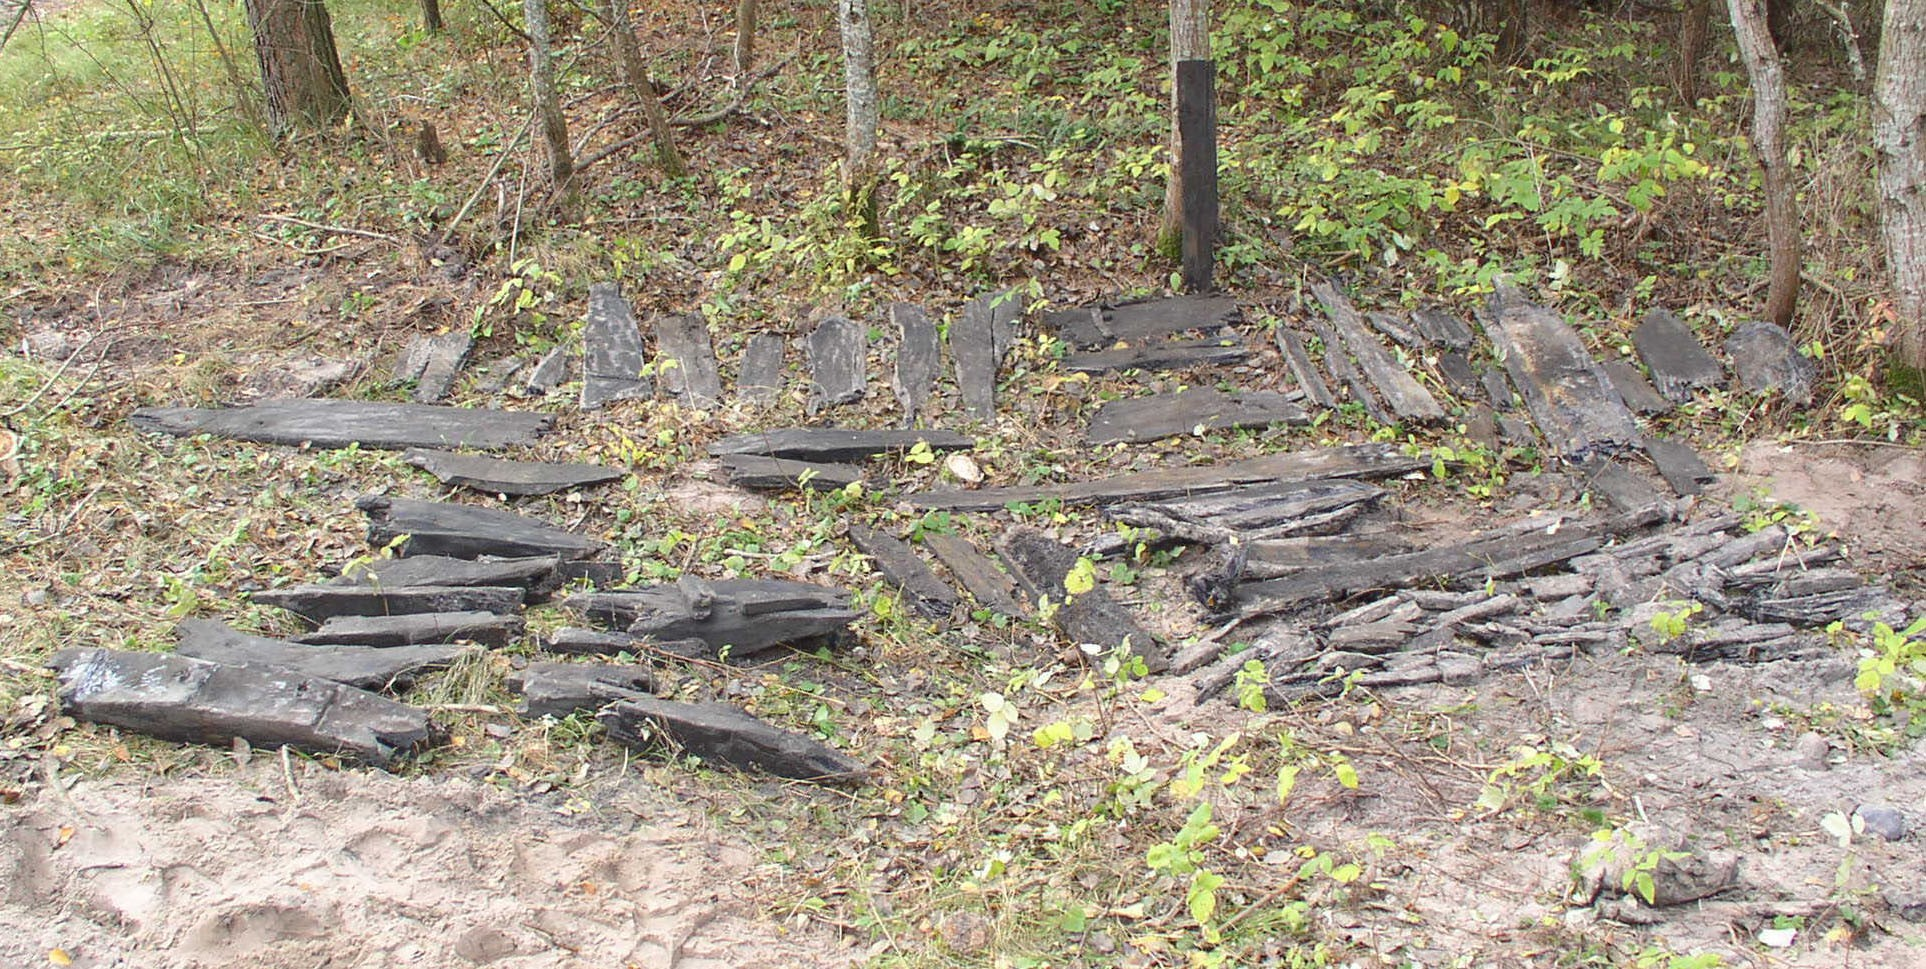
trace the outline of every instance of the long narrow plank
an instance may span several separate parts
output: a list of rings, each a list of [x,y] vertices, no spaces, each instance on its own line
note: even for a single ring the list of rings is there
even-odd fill
[[[862,469],[850,464],[803,461],[759,455],[734,454],[723,456],[721,460],[731,485],[756,490],[799,490],[827,491],[840,489],[862,480]]]
[[[1604,362],[1603,366],[1608,378],[1621,397],[1632,410],[1641,414],[1658,414],[1670,411],[1673,406],[1671,401],[1659,393],[1631,362],[1620,359],[1612,359]]]
[[[905,500],[916,508],[953,510],[997,510],[1009,504],[1056,500],[1066,504],[1098,504],[1227,490],[1244,484],[1297,481],[1321,478],[1383,478],[1429,467],[1429,460],[1403,454],[1400,449],[1386,444],[1376,443],[1267,455],[1222,465],[1172,468],[1128,473],[1100,479],[1051,485],[1019,486],[965,490],[945,489],[906,496]]]
[[[759,333],[751,336],[742,354],[737,383],[737,397],[756,406],[768,406],[776,402],[781,392],[785,368],[785,350],[783,338],[771,333]]]
[[[1168,370],[1204,365],[1229,365],[1244,362],[1250,355],[1250,349],[1234,337],[1216,337],[1207,339],[1154,342],[1144,346],[1128,347],[1096,351],[1080,351],[1069,354],[1062,363],[1064,369],[1076,372],[1103,373],[1130,370]]]
[[[381,616],[407,614],[482,611],[503,615],[520,612],[527,590],[520,586],[391,586],[320,584],[305,584],[257,591],[250,595],[251,601],[287,610],[317,624],[333,618],[348,616]]]
[[[1280,393],[1259,391],[1229,393],[1206,387],[1194,387],[1178,393],[1113,401],[1102,405],[1092,419],[1085,438],[1092,444],[1141,443],[1167,437],[1208,431],[1263,426],[1274,423],[1305,424],[1310,421],[1303,409]]]
[[[543,495],[615,481],[627,476],[628,472],[593,464],[513,461],[430,449],[412,449],[402,456],[405,462],[428,472],[444,483],[485,493],[521,496]]]
[[[1312,292],[1323,306],[1361,370],[1383,396],[1393,412],[1402,420],[1429,422],[1441,421],[1445,414],[1441,406],[1370,332],[1353,304],[1327,280],[1312,284]]]
[[[1111,342],[1122,341],[1138,343],[1194,331],[1208,335],[1241,322],[1243,317],[1234,298],[1224,296],[1185,296],[1123,303],[1101,308],[1096,324]]]
[[[218,663],[288,670],[303,676],[327,680],[369,690],[404,690],[410,687],[419,673],[445,668],[474,651],[472,647],[436,644],[390,647],[304,645],[243,633],[214,620],[187,619],[177,626],[176,654]]]
[[[711,456],[742,455],[760,455],[816,462],[847,462],[863,460],[881,454],[906,453],[921,443],[936,451],[961,450],[974,447],[975,439],[957,432],[933,429],[864,430],[804,427],[775,429],[736,435],[713,442],[708,449]]]
[[[958,535],[946,533],[929,533],[924,536],[924,543],[980,606],[1009,617],[1019,618],[1029,614],[1018,594],[1015,581],[972,543]]]
[[[1123,647],[1142,659],[1146,667],[1153,672],[1168,668],[1168,657],[1164,645],[1140,625],[1132,615],[1099,586],[1071,594],[1066,582],[1078,559],[1076,552],[1046,535],[1026,527],[1011,530],[999,544],[999,552],[1029,596],[1059,604],[1050,621],[1076,646],[1093,645],[1106,652]]]
[[[1654,309],[1646,314],[1632,334],[1633,345],[1639,357],[1652,372],[1657,389],[1669,399],[1678,402],[1690,400],[1696,388],[1720,386],[1724,380],[1724,371],[1705,349],[1687,326],[1673,314],[1663,309]]]
[[[1013,335],[1014,314],[1007,308],[1014,302],[1005,292],[981,296],[967,303],[949,330],[949,344],[956,364],[958,381],[966,414],[976,420],[988,420],[994,418],[997,375],[1003,353]]]
[[[851,403],[862,398],[866,391],[867,327],[843,317],[832,316],[818,322],[806,338],[811,380],[809,407],[812,414],[828,407]]]
[[[440,555],[470,559],[485,555],[513,557],[555,554],[567,559],[587,558],[604,547],[604,543],[588,536],[569,532],[526,517],[498,509],[371,495],[357,500],[356,504],[369,518],[369,542],[380,549],[401,540],[402,555]]]
[[[721,400],[722,392],[718,367],[707,324],[700,314],[679,314],[656,319],[653,325],[657,343],[658,363],[657,373],[666,391],[698,410],[712,409]]]
[[[958,602],[956,594],[919,558],[908,544],[895,537],[865,526],[853,524],[846,530],[851,543],[872,561],[883,578],[901,591],[914,611],[929,618],[944,618],[951,614]]]
[[[1307,324],[1324,345],[1324,362],[1336,380],[1348,389],[1351,399],[1361,405],[1368,417],[1382,425],[1397,423],[1379,402],[1368,381],[1356,367],[1335,329],[1328,324],[1315,320],[1306,320]]]
[[[601,283],[590,286],[589,308],[584,332],[584,378],[581,399],[582,409],[593,410],[615,401],[647,397],[653,395],[653,383],[643,372],[647,361],[639,327],[630,305],[615,283]]]
[[[1462,319],[1438,307],[1427,306],[1418,308],[1412,315],[1413,324],[1424,338],[1433,345],[1462,353],[1469,350],[1473,341],[1473,332]]]
[[[303,398],[265,401],[241,408],[141,408],[128,418],[138,430],[184,436],[208,434],[233,440],[328,449],[358,446],[366,448],[399,449],[414,447],[496,449],[532,443],[550,428],[553,419],[543,414],[432,405]]]
[[[1590,356],[1577,332],[1554,311],[1530,302],[1516,287],[1501,283],[1490,299],[1484,325],[1540,431],[1559,454],[1572,459],[1598,453],[1610,454],[1638,444],[1641,437],[1633,416],[1597,362]]]
[[[940,347],[938,331],[925,309],[919,305],[899,302],[891,305],[888,315],[898,332],[899,340],[892,388],[904,413],[905,426],[914,426],[927,405],[939,368]]]
[[[1276,342],[1290,369],[1298,386],[1312,403],[1326,410],[1334,409],[1338,403],[1320,373],[1311,362],[1302,337],[1288,326],[1279,325],[1275,331]]]

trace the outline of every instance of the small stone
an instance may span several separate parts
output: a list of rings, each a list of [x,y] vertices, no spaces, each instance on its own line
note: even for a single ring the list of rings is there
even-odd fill
[[[1861,805],[1855,810],[1854,816],[1865,833],[1876,835],[1889,842],[1896,842],[1904,839],[1908,833],[1907,819],[1903,813],[1891,807],[1882,805]]]
[[[1769,948],[1789,948],[1793,945],[1797,935],[1797,930],[1792,928],[1768,928],[1760,931],[1757,938],[1761,944]]]
[[[946,945],[954,952],[960,955],[967,955],[981,952],[991,944],[993,934],[991,924],[983,915],[972,912],[956,912],[939,921],[938,930]]]
[[[959,481],[969,484],[980,484],[985,477],[979,465],[968,455],[958,453],[949,455],[945,460],[944,466],[949,475]]]
[[[1795,764],[1807,770],[1822,771],[1827,769],[1830,744],[1826,739],[1817,733],[1808,731],[1797,738],[1793,746]]]
[[[1926,888],[1911,882],[1903,881],[1884,885],[1881,891],[1882,897],[1896,915],[1909,922],[1926,922]]]

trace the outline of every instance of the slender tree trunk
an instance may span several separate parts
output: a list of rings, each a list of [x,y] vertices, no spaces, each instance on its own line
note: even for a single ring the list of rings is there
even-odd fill
[[[846,74],[846,155],[844,171],[845,196],[853,217],[866,237],[875,238],[880,232],[876,193],[878,178],[877,146],[879,123],[879,106],[874,70],[873,35],[866,0],[839,0],[839,16]]]
[[[1700,77],[1700,65],[1709,35],[1710,0],[1684,0],[1679,16],[1678,49],[1673,65],[1673,82],[1681,100],[1689,106],[1698,100]]]
[[[1157,241],[1158,250],[1173,259],[1181,252],[1183,238],[1183,143],[1178,121],[1177,64],[1192,60],[1209,60],[1211,56],[1209,37],[1210,0],[1170,0],[1171,93],[1170,108],[1170,171]]]
[[[1765,317],[1782,326],[1790,327],[1798,297],[1802,248],[1799,213],[1784,137],[1787,94],[1780,54],[1767,28],[1766,13],[1762,0],[1727,0],[1738,44],[1750,79],[1754,100],[1752,143],[1763,173],[1771,269]]]
[[[440,0],[419,0],[424,30],[431,32],[438,32],[444,30],[444,23],[440,7]]]
[[[334,41],[329,15],[321,0],[244,0],[244,7],[254,39],[265,91],[270,129],[279,137],[300,129],[323,129],[348,117],[351,107],[349,90]]]
[[[609,0],[611,28],[624,81],[641,108],[655,143],[658,165],[670,177],[680,177],[687,173],[684,161],[678,150],[659,95],[648,73],[636,41],[627,0]]]
[[[1874,85],[1873,135],[1878,157],[1878,181],[1882,231],[1893,289],[1900,360],[1914,369],[1926,369],[1926,0],[1887,0]]]
[[[740,83],[746,78],[753,64],[754,42],[758,16],[758,0],[738,0],[736,14],[733,62]]]
[[[525,29],[530,42],[529,55],[532,89],[549,162],[551,180],[557,192],[566,192],[574,171],[566,120],[555,84],[550,48],[549,25],[544,0],[524,0]]]

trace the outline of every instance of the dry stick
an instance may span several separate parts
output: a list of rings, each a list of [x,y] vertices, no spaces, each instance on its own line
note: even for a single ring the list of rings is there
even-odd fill
[[[507,160],[527,135],[535,120],[535,115],[531,113],[522,127],[508,145],[503,148],[495,163],[474,190],[461,208],[441,232],[436,240],[437,244],[445,244],[499,173]]]
[[[402,240],[383,233],[343,226],[319,223],[295,217],[271,214],[263,214],[259,217],[267,221],[289,224],[332,234],[347,235],[383,241],[398,246],[403,244]]]
[[[6,45],[11,39],[25,18],[27,14],[32,8],[32,0],[18,0],[19,5],[16,10],[14,19],[8,26],[4,34],[0,36],[0,50],[4,50]]]

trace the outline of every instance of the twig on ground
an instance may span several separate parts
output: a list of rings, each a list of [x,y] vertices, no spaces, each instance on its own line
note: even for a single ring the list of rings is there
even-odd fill
[[[346,235],[382,241],[398,246],[403,246],[403,240],[388,234],[350,227],[315,222],[291,216],[271,214],[263,214],[259,217],[267,221],[288,224],[336,235]]]

